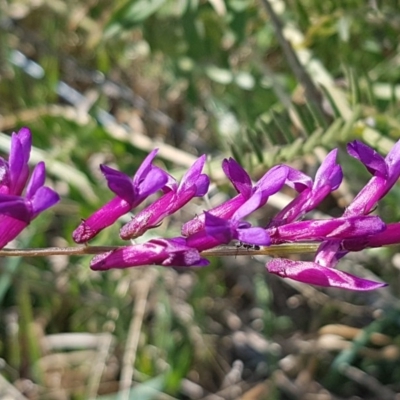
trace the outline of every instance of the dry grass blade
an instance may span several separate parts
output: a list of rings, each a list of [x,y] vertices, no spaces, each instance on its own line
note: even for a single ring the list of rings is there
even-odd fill
[[[156,279],[157,273],[155,269],[150,268],[144,272],[144,276],[139,280],[134,283],[135,290],[136,294],[134,302],[134,306],[132,312],[132,317],[128,332],[128,335],[122,362],[122,367],[120,383],[121,400],[129,400],[129,389],[132,384],[132,379],[134,372],[134,367],[141,329],[142,324],[145,313],[147,302],[148,293],[153,284],[154,280]]]

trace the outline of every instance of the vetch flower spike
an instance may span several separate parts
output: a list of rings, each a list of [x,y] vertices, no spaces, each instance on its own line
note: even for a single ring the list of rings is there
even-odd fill
[[[73,233],[73,238],[76,243],[84,243],[96,236],[100,231],[114,223],[121,216],[129,212],[140,204],[149,196],[161,189],[166,191],[175,184],[172,177],[161,169],[153,165],[152,162],[159,149],[155,149],[146,157],[137,171],[133,178],[132,178],[121,172],[104,165],[100,166],[102,172],[107,180],[108,186],[116,195],[115,197],[86,219],[82,221]]]
[[[200,253],[197,249],[187,246],[185,238],[178,237],[170,239],[154,239],[142,244],[123,247],[116,250],[101,254],[94,257],[90,264],[91,269],[96,270],[107,270],[113,268],[125,268],[139,266],[145,266],[154,264],[169,267],[199,266],[198,267],[209,265],[209,261],[201,257]]]
[[[120,233],[121,238],[125,240],[138,237],[144,234],[147,230],[155,227],[159,225],[165,217],[171,215],[181,208],[194,197],[202,197],[207,193],[210,181],[207,175],[201,173],[207,157],[203,155],[195,161],[195,162],[183,177],[179,185],[175,184],[169,192],[165,194],[143,210],[134,216],[132,220],[121,228]]]
[[[285,259],[274,259],[267,264],[266,267],[269,272],[277,275],[283,278],[289,278],[301,282],[326,287],[334,287],[344,289],[359,291],[365,291],[372,290],[387,286],[387,283],[376,282],[354,276],[354,275],[341,271],[325,267],[313,262],[308,262],[296,261]]]

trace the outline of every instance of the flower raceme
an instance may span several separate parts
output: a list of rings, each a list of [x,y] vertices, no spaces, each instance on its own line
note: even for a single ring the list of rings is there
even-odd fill
[[[279,165],[272,168],[254,185],[246,171],[233,159],[223,160],[222,168],[238,193],[235,197],[201,214],[182,226],[182,236],[170,239],[153,239],[145,243],[127,246],[95,257],[91,263],[91,269],[98,270],[155,264],[166,266],[204,266],[208,261],[201,257],[201,252],[237,240],[246,244],[261,246],[268,246],[272,244],[304,242],[319,242],[320,246],[313,262],[292,261],[285,259],[275,259],[267,264],[267,270],[273,274],[311,284],[355,290],[372,290],[386,285],[382,283],[370,281],[335,269],[338,262],[348,251],[358,251],[367,248],[400,242],[397,224],[386,225],[379,217],[368,215],[376,204],[396,182],[400,174],[400,146],[398,142],[385,159],[361,142],[355,141],[348,145],[349,154],[361,161],[375,175],[346,210],[342,217],[324,220],[300,220],[310,211],[316,208],[324,198],[339,187],[343,177],[342,168],[336,163],[337,149],[331,151],[318,169],[314,181],[303,173],[285,165]],[[158,226],[166,216],[173,214],[194,197],[206,194],[210,180],[202,171],[206,156],[201,156],[184,176],[179,185],[170,178],[163,188],[164,194],[152,204],[134,216],[132,220],[121,229],[121,239],[136,238],[149,229]],[[299,194],[269,222],[267,227],[258,227],[245,220],[249,215],[266,204],[269,197],[282,189],[284,184],[296,190]],[[118,194],[118,182],[111,188]]]
[[[9,160],[0,157],[0,248],[2,248],[13,239],[37,217],[40,213],[54,205],[59,201],[59,196],[54,190],[44,185],[46,172],[44,162],[39,162],[35,167],[29,180],[29,168],[28,163],[30,156],[32,141],[32,136],[29,128],[22,128],[18,132],[12,134]],[[25,196],[23,191],[26,186]]]
[[[350,251],[358,251],[368,248],[400,243],[400,222],[386,225],[379,217],[370,215],[379,200],[386,195],[400,177],[400,141],[396,143],[385,159],[360,141],[353,141],[347,146],[349,154],[363,163],[373,176],[346,209],[342,217],[323,220],[300,220],[310,211],[316,208],[324,198],[339,187],[343,176],[342,169],[336,162],[337,150],[331,151],[318,169],[314,181],[303,173],[285,165],[278,165],[268,170],[257,183],[253,184],[247,172],[233,159],[223,160],[222,168],[238,193],[235,197],[203,213],[183,225],[180,237],[153,239],[141,244],[132,244],[95,256],[90,265],[93,270],[103,270],[155,264],[168,267],[193,266],[205,267],[209,263],[202,252],[237,240],[245,244],[265,247],[285,243],[315,242],[320,243],[313,262],[306,262],[277,258],[266,265],[268,271],[279,276],[315,285],[353,290],[371,290],[387,285],[380,282],[373,282],[336,269],[339,260]],[[146,157],[133,178],[104,165],[100,167],[109,187],[115,194],[114,198],[81,223],[73,233],[74,240],[78,243],[85,243],[105,228],[111,225],[121,216],[131,211],[146,199],[158,191],[163,193],[160,197],[133,217],[120,231],[121,238],[126,240],[140,236],[148,230],[161,224],[164,218],[173,214],[195,197],[202,197],[207,193],[210,181],[208,176],[202,172],[206,159],[204,155],[198,158],[185,174],[179,184],[166,172],[152,164],[157,153],[155,149]],[[32,137],[28,128],[24,128],[12,135],[9,160],[0,157],[0,249],[12,240],[39,214],[59,201],[59,195],[45,184],[45,163],[40,161],[34,168],[30,177],[28,163],[31,149]],[[253,226],[246,218],[266,204],[270,196],[281,190],[286,185],[294,189],[299,194],[264,227]]]

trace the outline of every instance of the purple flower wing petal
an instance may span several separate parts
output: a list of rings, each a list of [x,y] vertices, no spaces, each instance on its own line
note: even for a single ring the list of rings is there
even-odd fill
[[[32,219],[36,217],[40,213],[56,204],[60,199],[59,195],[52,189],[48,187],[43,186],[36,192],[31,201],[32,203]]]
[[[152,167],[152,162],[153,160],[156,156],[158,152],[158,149],[155,149],[149,153],[141,164],[137,171],[136,172],[133,178],[133,184],[135,187],[139,185],[141,181],[145,178],[150,171],[153,166]]]
[[[17,133],[12,133],[11,146],[9,160],[10,183],[12,187],[10,191],[11,193],[20,195],[26,183],[29,173],[28,161],[30,156],[32,138],[30,130],[27,128],[23,128]]]
[[[232,218],[239,220],[243,219],[254,211],[263,206],[268,198],[268,196],[263,196],[263,193],[259,192],[256,192],[241,206],[237,209]]]
[[[268,191],[268,196],[279,191],[285,183],[287,178],[290,171],[290,168],[284,165],[278,165],[273,167],[265,173],[263,177],[261,177],[255,186],[254,191]]]
[[[286,166],[288,169],[288,174],[286,182],[287,185],[293,188],[299,193],[300,193],[305,190],[305,189],[310,188],[313,186],[313,182],[311,178],[302,172],[290,167]]]
[[[324,267],[315,263],[294,261],[285,259],[274,259],[266,265],[268,271],[281,277],[288,278],[301,282],[326,287],[334,287],[344,289],[359,291],[363,291],[372,290],[387,286],[387,283],[376,282],[354,276],[354,275],[341,271]]]
[[[133,185],[132,180],[129,176],[124,173],[114,169],[105,165],[100,165],[100,168],[107,181],[108,186],[110,190],[114,192],[116,195],[130,203],[134,202],[135,194]]]
[[[347,144],[347,148],[348,154],[362,162],[371,174],[374,175],[379,174],[380,176],[387,177],[388,172],[386,163],[383,157],[377,152],[370,147],[363,143],[359,141],[355,140]]]
[[[45,177],[46,173],[45,164],[44,162],[39,162],[35,167],[30,178],[26,191],[26,195],[27,199],[28,199],[32,198],[39,189],[40,188],[44,185],[45,181]]]
[[[228,244],[233,238],[233,234],[231,226],[231,220],[225,220],[215,216],[208,212],[205,212],[205,229],[207,234],[217,240],[222,244],[223,243]]]
[[[178,192],[179,191],[186,190],[187,187],[190,187],[194,185],[199,177],[204,166],[206,159],[206,155],[202,155],[202,156],[198,158],[188,170],[183,177],[179,186]]]
[[[197,188],[195,196],[197,197],[201,197],[205,195],[207,193],[209,186],[210,182],[210,178],[206,175],[205,174],[201,174],[197,180],[196,182],[196,186]]]
[[[240,220],[244,218],[256,210],[263,206],[271,195],[277,193],[281,189],[285,182],[287,177],[288,168],[284,166],[278,166],[268,171],[256,186],[253,195],[240,207],[236,211],[233,216],[234,219]],[[267,177],[269,179],[264,179]]]
[[[265,229],[258,227],[252,227],[254,228],[242,229],[237,229],[237,239],[242,242],[254,245],[267,246],[271,245],[271,240],[268,234]]]
[[[397,181],[398,177],[400,173],[399,171],[400,169],[400,140],[395,143],[395,144],[391,149],[387,156],[386,155],[385,161],[388,168],[388,173],[391,181],[392,180]],[[390,184],[393,186],[394,182]]]
[[[341,167],[336,163],[336,159],[338,150],[334,149],[327,155],[317,172],[315,177],[313,189],[315,190],[323,186],[328,185],[330,186],[331,191],[336,190],[340,185],[342,181],[343,177],[343,173]]]
[[[238,193],[242,193],[246,197],[250,196],[252,188],[252,183],[250,177],[244,169],[234,159],[230,158],[228,160],[224,159],[222,164],[222,168],[225,174],[234,186]]]
[[[164,187],[168,181],[168,175],[162,169],[158,168],[153,168],[143,180],[139,185],[139,187],[137,188],[140,199],[142,200],[146,198]]]

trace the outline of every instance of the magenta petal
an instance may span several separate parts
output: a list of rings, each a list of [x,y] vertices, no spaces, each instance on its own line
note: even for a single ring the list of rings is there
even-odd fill
[[[12,216],[8,216],[2,215],[0,218],[0,248],[2,248],[6,245],[12,240],[17,237],[20,232],[24,230],[29,223],[23,220],[14,218]]]
[[[242,193],[245,196],[250,196],[252,188],[252,183],[250,178],[246,171],[232,158],[227,159],[223,159],[222,168],[225,174],[234,186],[238,193]]]
[[[255,245],[265,246],[269,246],[271,244],[271,240],[268,234],[265,229],[257,227],[245,229],[238,229],[236,238],[240,241],[244,243]]]
[[[299,193],[300,193],[306,189],[311,189],[312,185],[313,187],[313,182],[311,178],[302,172],[295,169],[287,166],[288,170],[288,174],[286,182],[287,185],[293,188]]]
[[[307,220],[290,223],[278,227],[267,229],[272,239],[279,243],[286,241],[299,241],[304,240],[308,241],[330,239],[335,239],[340,240],[359,237],[365,237],[379,233],[385,230],[386,226],[380,218],[376,216],[356,216],[352,217],[344,217],[332,219],[320,220]]]
[[[35,167],[30,178],[26,191],[26,196],[28,199],[33,197],[39,188],[40,188],[44,185],[45,181],[45,177],[46,171],[44,162],[39,162]]]
[[[133,177],[133,184],[136,188],[140,183],[147,175],[151,170],[153,168],[152,163],[153,159],[154,159],[158,152],[158,149],[155,149],[149,153],[143,161]]]
[[[372,175],[378,174],[383,177],[387,178],[388,172],[387,166],[384,159],[381,155],[370,147],[363,143],[357,140],[355,140],[347,144],[347,148],[348,154],[362,162],[368,170]]]
[[[194,248],[190,249],[184,251],[170,252],[164,261],[160,263],[162,266],[182,267],[187,266],[192,266],[201,267],[209,265],[210,262],[208,260],[201,257],[199,251]]]
[[[59,202],[60,198],[58,194],[52,189],[48,187],[44,186],[39,188],[35,194],[31,199],[32,211],[31,219],[35,218],[39,214],[45,210],[51,207],[58,202]]]
[[[31,217],[31,212],[29,204],[25,199],[19,196],[14,196],[12,195],[8,196],[4,195],[0,195],[0,218],[3,216],[7,216],[17,220],[25,222],[27,224],[29,224]],[[4,229],[4,227],[0,225],[0,229]]]
[[[241,206],[240,206],[233,215],[233,218],[239,220],[243,219],[254,211],[263,206],[268,199],[268,196],[263,196],[263,193],[259,192],[257,192],[250,196],[250,198]]]
[[[131,205],[121,198],[119,197],[115,197],[95,212],[88,218],[82,221],[78,227],[74,231],[72,235],[75,242],[78,243],[84,243],[96,236],[101,230],[113,224],[117,219],[131,210]]]
[[[139,266],[145,266],[153,264],[167,266],[203,266],[207,264],[207,260],[203,259],[200,255],[197,249],[187,246],[184,238],[173,238],[171,239],[160,239],[154,240],[141,244],[123,247],[117,249],[106,253],[95,256],[92,260],[90,264],[91,269],[96,270],[107,270],[113,268],[125,268]]]
[[[388,168],[388,172],[389,176],[390,185],[393,185],[397,180],[399,175],[400,163],[400,141],[399,139],[391,149],[385,158],[385,161]]]
[[[184,175],[179,186],[178,191],[187,190],[185,189],[194,185],[201,174],[201,172],[204,166],[206,159],[206,155],[203,155],[197,159]]]
[[[315,176],[314,184],[313,188],[314,190],[318,189],[323,186],[329,185],[331,191],[336,190],[340,185],[342,181],[343,177],[343,173],[341,168],[336,162],[337,154],[338,150],[334,149],[327,155],[318,170]]]
[[[228,244],[233,238],[233,234],[231,224],[231,220],[225,220],[215,216],[208,212],[205,212],[205,229],[207,234],[217,240],[221,244]]]
[[[233,198],[216,207],[206,212],[214,216],[219,217],[223,219],[227,219],[231,218],[236,211],[246,200],[246,199],[241,193]],[[201,230],[205,228],[205,213],[197,216],[193,219],[185,223],[182,227],[181,232],[183,236],[187,236],[192,235]]]
[[[205,174],[201,174],[197,180],[196,183],[196,191],[195,195],[196,197],[200,197],[204,196],[207,192],[209,187],[210,182],[210,178],[206,175]]]
[[[372,290],[387,286],[387,283],[376,282],[357,277],[348,273],[330,268],[327,268],[312,262],[308,262],[294,261],[286,259],[275,259],[267,263],[266,267],[269,272],[277,275],[283,278],[289,278],[301,282],[326,287],[335,287],[343,289],[362,291]]]
[[[277,166],[270,169],[260,180],[254,188],[253,191],[249,198],[233,215],[233,219],[241,220],[256,210],[264,206],[270,196],[278,192],[283,186],[286,180],[288,173],[288,168],[285,166]]]
[[[135,193],[133,185],[132,180],[128,175],[105,165],[100,165],[100,168],[107,181],[108,187],[112,191],[118,196],[131,203],[135,197]]]
[[[12,134],[9,162],[10,186],[11,184],[10,193],[20,195],[22,192],[29,175],[29,170],[28,161],[30,156],[32,137],[30,130],[27,128],[21,128],[17,134],[15,133]]]
[[[140,198],[140,202],[157,191],[163,188],[167,184],[168,180],[168,174],[160,168],[152,168],[150,172],[141,182],[137,188],[138,196]],[[135,206],[137,206],[139,202],[135,201]]]

